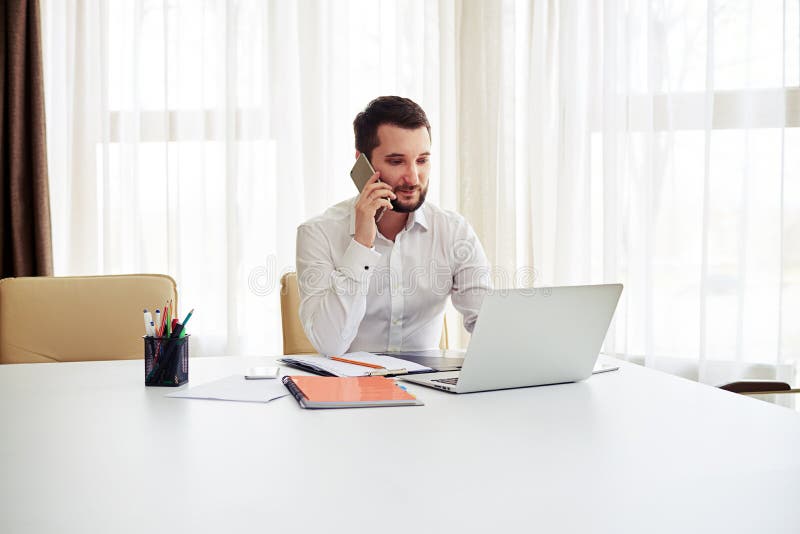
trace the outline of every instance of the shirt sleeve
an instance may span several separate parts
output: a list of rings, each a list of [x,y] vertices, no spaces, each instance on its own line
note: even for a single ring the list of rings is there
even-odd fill
[[[335,262],[333,257],[331,244],[321,228],[315,225],[300,225],[297,233],[296,260],[300,298],[299,315],[306,335],[318,352],[324,355],[338,355],[346,352],[358,332],[358,328],[366,312],[366,301],[370,281],[381,254],[352,240],[342,256]]]
[[[463,323],[466,330],[472,334],[483,299],[486,293],[492,289],[490,267],[487,257],[477,236],[469,224],[465,220],[455,234],[455,240],[453,246],[453,263],[455,267],[453,275],[453,284],[451,292],[451,299],[454,306],[463,316]]]

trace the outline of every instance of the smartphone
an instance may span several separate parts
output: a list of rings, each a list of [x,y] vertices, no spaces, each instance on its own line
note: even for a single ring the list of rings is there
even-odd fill
[[[245,379],[251,380],[262,379],[274,379],[278,377],[279,373],[279,367],[253,367],[248,369],[247,373],[245,375]]]
[[[350,176],[360,193],[364,188],[367,182],[375,172],[371,164],[365,154],[361,153],[357,159],[353,167],[350,172]],[[384,206],[376,214],[376,223],[380,221],[386,209]]]
[[[375,172],[375,171],[364,153],[361,153],[357,159],[350,173],[350,175],[360,194],[368,181]]]

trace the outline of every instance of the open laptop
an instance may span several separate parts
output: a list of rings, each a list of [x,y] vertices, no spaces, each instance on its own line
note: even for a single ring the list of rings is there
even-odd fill
[[[497,290],[485,296],[461,370],[399,377],[406,381],[454,393],[464,393],[580,381],[591,375],[622,290],[622,284],[603,285]]]

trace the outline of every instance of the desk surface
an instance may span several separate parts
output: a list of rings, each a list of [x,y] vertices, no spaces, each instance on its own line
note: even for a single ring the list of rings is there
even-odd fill
[[[143,387],[143,363],[139,361],[0,366],[0,533],[172,532],[497,532],[502,530],[540,532],[798,532],[800,522],[800,417],[796,412],[625,363],[620,371],[598,375],[583,383],[461,395],[409,386],[427,405],[422,407],[303,411],[291,396],[262,404],[164,398],[169,389]],[[193,358],[189,369],[192,385],[272,362],[272,358]]]

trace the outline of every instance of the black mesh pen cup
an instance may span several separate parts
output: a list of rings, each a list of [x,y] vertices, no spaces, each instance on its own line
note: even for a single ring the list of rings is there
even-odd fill
[[[161,386],[172,387],[179,386],[188,382],[189,334],[184,337],[158,337],[144,336],[145,380],[145,386]]]

